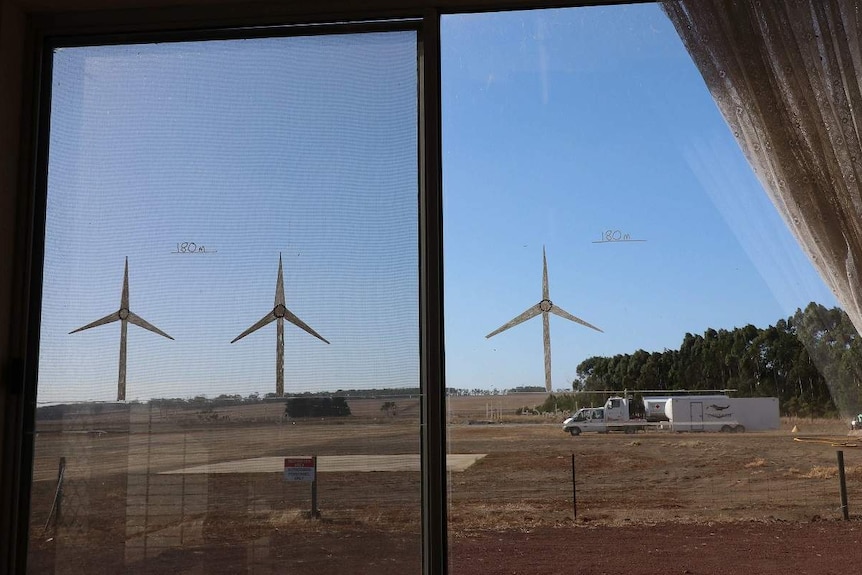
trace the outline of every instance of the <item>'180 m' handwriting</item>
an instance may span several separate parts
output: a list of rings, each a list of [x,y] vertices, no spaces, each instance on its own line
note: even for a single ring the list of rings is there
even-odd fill
[[[208,249],[203,245],[196,244],[195,242],[180,242],[176,244],[176,249],[170,253],[178,254],[217,253],[217,251],[212,249]]]
[[[620,230],[606,230],[601,233],[600,239],[592,242],[593,243],[631,242],[644,242],[647,240],[641,239],[633,239],[629,233],[625,233]]]

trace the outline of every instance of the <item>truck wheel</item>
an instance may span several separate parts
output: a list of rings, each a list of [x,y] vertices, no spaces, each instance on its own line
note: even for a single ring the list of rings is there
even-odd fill
[[[572,427],[569,431],[572,436],[578,436],[581,432],[580,428],[576,427]]]
[[[625,434],[634,434],[636,430],[632,427],[631,426],[627,426],[625,429]]]
[[[745,431],[745,427],[742,425],[737,425],[734,430],[734,432],[739,433],[744,433]]]
[[[723,433],[728,433],[733,431],[733,429],[728,425],[724,425],[720,428],[720,432]]]

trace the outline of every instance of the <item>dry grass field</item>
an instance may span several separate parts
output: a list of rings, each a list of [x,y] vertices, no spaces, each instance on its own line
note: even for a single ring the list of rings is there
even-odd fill
[[[406,463],[419,453],[419,399],[398,397],[395,416],[381,412],[382,399],[350,400],[351,417],[320,420],[283,420],[281,403],[218,408],[211,411],[163,410],[142,405],[39,422],[32,496],[30,567],[31,573],[162,573],[417,573],[420,565],[420,476]],[[677,434],[665,432],[570,436],[562,432],[559,417],[514,416],[514,409],[539,402],[533,396],[457,397],[450,400],[449,454],[484,454],[465,469],[449,473],[449,534],[454,573],[551,573],[572,562],[571,541],[579,540],[587,553],[607,558],[600,545],[628,538],[633,546],[644,546],[657,562],[630,559],[624,568],[598,561],[597,572],[637,572],[661,565],[662,554],[677,546],[670,533],[683,537],[727,535],[726,545],[713,545],[716,569],[691,572],[720,572],[718,557],[765,532],[796,533],[801,542],[822,538],[834,545],[857,540],[862,501],[862,448],[839,421],[784,421],[781,431],[738,434]],[[310,484],[284,481],[281,472],[171,473],[183,469],[256,458],[318,455],[319,457],[389,455],[397,472],[343,464],[319,473],[318,498],[321,519],[310,519]],[[852,522],[841,523],[836,450],[844,451]],[[809,556],[814,566],[819,551],[794,543],[792,555],[777,555],[776,561],[797,564]],[[60,457],[67,461],[59,516],[50,520]],[[572,456],[575,462],[577,515],[573,513]],[[702,553],[690,553],[691,565],[708,565]]]

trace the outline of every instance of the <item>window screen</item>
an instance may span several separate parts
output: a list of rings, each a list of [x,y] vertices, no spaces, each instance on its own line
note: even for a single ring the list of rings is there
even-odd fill
[[[28,560],[31,572],[338,573],[406,573],[420,569],[417,36],[414,31],[257,39],[59,48],[53,54],[50,144],[35,457]]]

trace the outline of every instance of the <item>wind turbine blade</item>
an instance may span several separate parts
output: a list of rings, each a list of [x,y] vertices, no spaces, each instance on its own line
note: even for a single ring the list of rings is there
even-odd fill
[[[276,320],[276,316],[271,312],[267,312],[269,313],[260,320],[243,332],[233,340],[230,342],[233,343],[235,342],[266,325],[271,322]]]
[[[84,326],[69,332],[71,334],[85,330],[102,325],[114,322],[120,320],[119,312],[114,312],[104,317]]]
[[[542,313],[540,304],[535,304],[522,313],[494,331],[485,336],[487,338],[493,337],[495,335]]]
[[[275,301],[274,306],[278,306],[280,304],[284,306],[285,305],[284,286],[283,280],[282,261],[282,256],[280,252],[279,257],[279,263],[277,279],[277,284],[275,296]]]
[[[547,263],[545,251],[545,247],[543,245],[543,273],[542,296],[543,300],[549,300],[549,291],[548,278]]]
[[[572,315],[559,307],[555,304],[549,311],[554,314],[569,320],[600,332],[605,333],[601,329],[577,317]]]
[[[128,257],[126,256],[125,260],[124,277],[122,290],[121,299],[120,309],[129,309],[129,293],[128,270]]]
[[[284,318],[288,321],[315,337],[328,344],[330,343],[324,338],[306,324],[301,320],[294,314],[288,310],[285,310],[285,314]]]
[[[160,335],[169,339],[174,340],[171,336],[157,328],[139,316],[131,312],[130,311],[127,317],[128,322],[148,330],[152,332]]]

